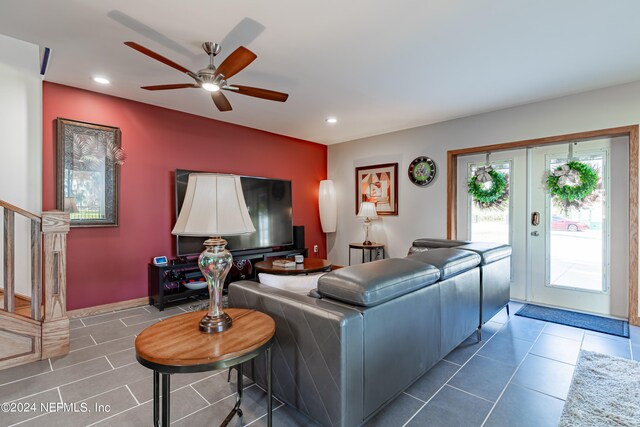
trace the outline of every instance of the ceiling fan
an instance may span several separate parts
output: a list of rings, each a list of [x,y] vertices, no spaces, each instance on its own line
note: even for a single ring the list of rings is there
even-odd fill
[[[195,73],[151,50],[129,40],[126,45],[152,58],[188,75],[195,80],[195,83],[157,85],[140,87],[146,90],[167,90],[187,88],[201,88],[211,93],[212,100],[218,109],[223,112],[232,110],[231,104],[221,90],[225,90],[249,96],[280,102],[286,102],[288,94],[265,89],[238,85],[230,85],[227,80],[242,70],[257,58],[257,55],[246,48],[241,46],[229,55],[218,67],[214,66],[214,57],[221,51],[221,45],[213,42],[206,42],[202,44],[203,49],[209,56],[210,61],[208,66]]]

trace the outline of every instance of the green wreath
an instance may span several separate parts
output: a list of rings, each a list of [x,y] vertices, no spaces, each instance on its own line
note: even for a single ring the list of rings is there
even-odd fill
[[[561,176],[555,176],[552,172],[547,179],[547,186],[551,195],[569,202],[582,200],[591,195],[597,185],[599,180],[597,172],[589,165],[585,163],[577,161],[571,161],[566,164],[572,169],[579,173],[579,185],[573,186],[569,185],[565,185],[561,187],[558,184]],[[561,170],[561,165],[554,170]]]
[[[508,184],[504,174],[491,170],[488,173],[492,180],[492,184],[488,189],[483,188],[483,183],[477,181],[477,177],[473,176],[468,183],[468,192],[470,194],[480,207],[486,208],[499,207],[503,201],[508,197]]]

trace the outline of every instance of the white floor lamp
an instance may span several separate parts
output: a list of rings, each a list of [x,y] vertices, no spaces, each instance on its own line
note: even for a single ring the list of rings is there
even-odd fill
[[[319,208],[321,225],[323,233],[331,233],[336,231],[337,217],[337,212],[336,193],[334,183],[332,180],[320,180],[319,195]]]

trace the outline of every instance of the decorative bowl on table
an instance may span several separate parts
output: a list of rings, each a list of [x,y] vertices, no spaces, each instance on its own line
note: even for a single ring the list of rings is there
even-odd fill
[[[202,289],[208,286],[206,281],[196,281],[188,282],[190,281],[186,281],[182,283],[187,289],[194,290]]]

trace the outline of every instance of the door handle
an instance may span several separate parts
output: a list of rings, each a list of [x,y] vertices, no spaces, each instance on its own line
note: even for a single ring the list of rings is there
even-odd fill
[[[539,236],[539,232],[537,231],[532,231],[531,234],[533,236]]]
[[[538,212],[532,212],[531,217],[531,225],[536,226],[538,226],[540,223],[540,213]]]

